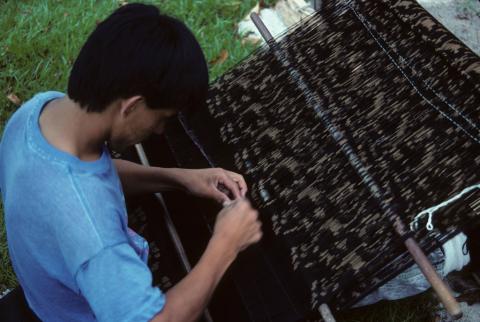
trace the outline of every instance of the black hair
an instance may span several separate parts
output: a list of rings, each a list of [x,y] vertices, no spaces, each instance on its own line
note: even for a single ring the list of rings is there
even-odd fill
[[[187,110],[205,104],[208,86],[208,69],[203,52],[191,31],[181,22],[174,18],[161,14],[155,6],[136,3],[124,5],[116,10],[105,20],[99,24],[89,37],[79,53],[71,71],[68,84],[68,96],[89,112],[102,112],[113,100],[139,95],[144,97],[149,108]]]

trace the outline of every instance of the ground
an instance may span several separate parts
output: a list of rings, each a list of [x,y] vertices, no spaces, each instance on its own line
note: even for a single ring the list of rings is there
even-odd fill
[[[127,1],[108,0],[103,1],[91,0],[80,1],[72,0],[26,0],[22,1],[0,0],[0,134],[7,119],[17,107],[17,103],[27,99],[37,92],[47,90],[56,90],[65,91],[69,68],[81,45],[95,25],[113,10]],[[200,42],[209,62],[212,80],[240,61],[254,49],[253,45],[242,43],[236,34],[236,25],[250,10],[256,4],[256,0],[172,0],[147,1],[156,5],[163,11],[180,18],[192,29]],[[350,322],[363,321],[413,322],[433,321],[434,302],[431,295],[427,293],[410,299],[375,305],[338,315],[338,321]],[[468,31],[467,42],[471,39],[478,45],[471,45],[471,49],[479,48],[480,23],[475,22],[480,12],[477,0],[442,1],[419,0],[422,4],[441,20],[444,15],[451,17],[453,3],[456,15],[446,21],[460,20],[466,23],[464,29]],[[8,257],[3,220],[3,212],[0,207],[0,292],[16,286],[16,282]],[[477,28],[477,33],[471,33],[472,28]],[[263,1],[267,5],[276,1]],[[464,34],[461,28],[459,34]],[[442,9],[431,9],[437,7]]]
[[[448,29],[478,55],[480,55],[480,2],[476,0],[416,0]]]

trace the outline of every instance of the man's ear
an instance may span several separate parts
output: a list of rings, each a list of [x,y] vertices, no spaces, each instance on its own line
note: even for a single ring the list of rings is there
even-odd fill
[[[127,117],[139,107],[139,103],[144,99],[142,96],[138,95],[137,96],[133,96],[126,99],[121,99],[120,102],[120,112],[121,116],[125,118]]]

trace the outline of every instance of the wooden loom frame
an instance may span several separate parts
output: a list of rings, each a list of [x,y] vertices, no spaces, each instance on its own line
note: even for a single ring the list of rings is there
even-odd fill
[[[455,319],[461,318],[463,314],[459,305],[446,284],[440,277],[433,266],[412,236],[408,233],[405,225],[399,216],[390,205],[381,200],[382,195],[374,192],[380,188],[375,181],[370,177],[366,169],[351,148],[347,140],[344,136],[331,121],[327,113],[322,110],[322,104],[315,95],[312,100],[316,101],[313,107],[319,114],[324,126],[329,130],[330,134],[355,169],[379,204],[391,221],[395,231],[404,242],[405,246],[425,277],[429,282],[450,315]],[[279,50],[273,37],[257,13],[252,13],[250,17],[272,52],[277,59],[282,58],[282,54]],[[288,71],[294,80],[298,88],[307,96],[313,96],[301,73],[290,64],[287,59],[288,65]],[[326,303],[320,304],[320,313],[325,322],[336,322],[330,309]],[[315,1],[316,8],[319,2]]]

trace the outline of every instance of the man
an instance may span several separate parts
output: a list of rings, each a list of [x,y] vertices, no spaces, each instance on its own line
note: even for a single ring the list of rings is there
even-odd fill
[[[180,110],[192,109],[204,104],[208,85],[208,71],[202,51],[191,32],[178,20],[162,15],[154,6],[131,4],[120,8],[98,26],[89,37],[73,66],[68,85],[68,95],[56,92],[46,92],[37,95],[23,105],[11,118],[5,128],[0,146],[0,184],[4,205],[9,250],[13,266],[30,306],[42,321],[193,321],[200,315],[219,280],[240,251],[262,238],[256,211],[244,199],[247,188],[242,175],[221,169],[196,170],[149,168],[125,161],[111,159],[106,146],[118,151],[141,141],[153,132],[161,133],[166,121]],[[218,215],[213,235],[201,259],[187,276],[165,294],[152,285],[151,273],[146,265],[147,245],[143,239],[128,229],[123,194],[161,191],[165,189],[179,189],[228,204]],[[221,184],[231,190],[228,195],[216,188]]]

